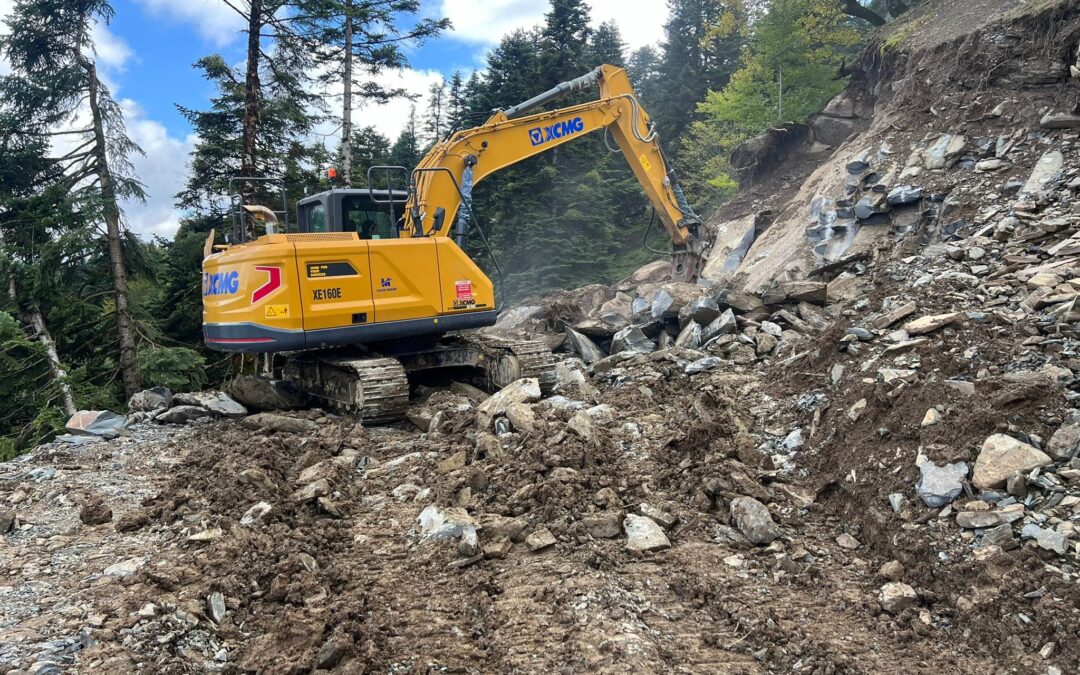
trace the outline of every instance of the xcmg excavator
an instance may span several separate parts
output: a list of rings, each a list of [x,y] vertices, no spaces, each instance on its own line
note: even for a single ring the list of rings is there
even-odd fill
[[[213,233],[207,241],[203,265],[203,324],[206,346],[217,350],[250,353],[285,353],[284,378],[331,405],[359,412],[365,421],[388,421],[402,417],[409,399],[408,373],[444,368],[469,368],[491,390],[523,377],[536,377],[545,390],[554,384],[554,357],[544,343],[461,331],[495,325],[499,310],[493,282],[462,249],[470,231],[477,231],[491,253],[472,211],[472,187],[496,171],[601,129],[613,136],[673,243],[673,278],[694,281],[702,265],[706,247],[698,219],[686,201],[649,120],[621,67],[604,65],[511,108],[494,112],[481,126],[453,133],[436,144],[411,171],[402,167],[371,167],[367,184],[386,179],[387,189],[334,189],[298,201],[298,232],[280,232],[275,213],[265,207],[245,204],[237,194],[230,244],[213,246]],[[536,114],[545,104],[597,85],[601,96],[596,100]],[[247,224],[253,219],[266,225],[266,234],[249,239]],[[394,172],[400,172],[407,190],[388,189]]]

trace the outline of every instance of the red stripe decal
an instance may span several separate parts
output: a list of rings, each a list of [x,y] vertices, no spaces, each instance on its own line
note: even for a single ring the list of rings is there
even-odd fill
[[[265,283],[253,292],[251,300],[253,305],[280,288],[282,284],[282,279],[281,268],[272,266],[255,266],[256,271],[266,272],[269,278]]]

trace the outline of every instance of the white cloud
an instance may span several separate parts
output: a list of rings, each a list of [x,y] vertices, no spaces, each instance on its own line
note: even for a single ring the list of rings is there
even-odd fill
[[[124,69],[128,61],[134,57],[134,52],[123,40],[110,31],[105,24],[96,21],[91,28],[91,38],[96,56],[96,62],[103,67],[119,71]]]
[[[410,108],[415,102],[405,99],[398,99],[379,105],[372,103],[360,104],[358,99],[354,104],[353,119],[354,128],[371,126],[393,142],[407,124]],[[437,70],[426,70],[403,69],[383,71],[373,79],[387,87],[404,87],[408,92],[421,96],[415,101],[418,117],[422,116],[422,109],[430,86],[444,77]],[[317,130],[318,134],[327,137],[326,145],[332,150],[340,136],[340,110],[342,98],[342,86],[336,84],[325,92],[332,108],[330,112],[332,119]]]
[[[442,0],[441,15],[451,19],[454,27],[451,34],[460,39],[485,45],[494,45],[505,34],[515,29],[532,27],[541,24],[549,8],[548,3],[537,0],[487,0],[483,3],[472,0]],[[668,14],[666,3],[662,0],[647,0],[632,3],[634,8],[629,9],[627,0],[591,0],[591,23],[594,27],[605,21],[614,20],[630,50],[657,42],[663,38],[663,26]]]
[[[233,41],[244,27],[243,18],[225,3],[220,0],[134,0],[153,16],[176,22],[187,23],[195,26],[200,35],[218,47],[224,46]]]
[[[197,140],[193,134],[182,139],[171,136],[163,125],[157,121],[146,118],[144,112],[136,102],[126,99],[122,102],[129,136],[143,149],[145,156],[135,155],[131,157],[135,175],[143,182],[147,195],[146,203],[132,201],[122,205],[129,228],[140,235],[171,238],[178,227],[182,213],[174,207],[174,195],[181,190],[186,176],[188,156]]]

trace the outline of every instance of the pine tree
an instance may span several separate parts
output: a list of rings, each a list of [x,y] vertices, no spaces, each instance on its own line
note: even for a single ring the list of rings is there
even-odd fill
[[[744,42],[739,30],[719,31],[715,29],[722,21],[745,22],[744,0],[669,0],[670,15],[664,27],[665,40],[661,46],[662,56],[656,94],[649,92],[652,106],[652,117],[657,120],[662,139],[675,139],[683,134],[693,120],[697,103],[703,99],[707,91],[721,89],[741,64],[740,58]]]
[[[612,21],[607,21],[597,27],[591,38],[589,48],[590,59],[594,67],[604,64],[609,64],[619,66],[625,66],[626,62],[625,57],[626,46],[617,25]]]
[[[425,144],[430,147],[440,140],[447,126],[446,83],[441,79],[429,86],[427,110],[424,120],[423,128]]]
[[[388,138],[377,131],[374,127],[366,126],[355,130],[352,135],[351,172],[354,177],[353,184],[359,186],[367,186],[368,169],[372,166],[388,165],[390,154],[390,142]],[[378,175],[374,187],[385,187],[385,179]]]
[[[466,99],[466,85],[459,70],[455,70],[452,74],[448,86],[447,99],[446,125],[448,130],[455,130],[464,128],[465,120],[468,113],[468,103]]]
[[[390,150],[388,164],[395,166],[402,166],[410,170],[416,167],[422,156],[421,142],[419,134],[415,104],[410,109],[409,117],[406,126],[399,135]]]
[[[628,62],[627,71],[639,99],[647,108],[652,109],[654,101],[658,100],[658,94],[662,80],[661,65],[661,58],[659,53],[653,46],[643,46],[632,53]]]
[[[342,134],[341,150],[344,186],[353,185],[352,159],[353,113],[355,98],[359,97],[362,103],[378,104],[408,95],[408,91],[400,87],[385,87],[371,78],[387,68],[402,68],[409,65],[403,47],[417,45],[437,35],[451,24],[445,19],[423,18],[411,23],[405,19],[420,12],[419,0],[295,0],[297,12],[291,19],[293,31],[302,37],[316,54],[316,63],[325,70],[321,82],[331,85],[341,85],[343,90],[341,114]]]
[[[121,226],[120,198],[144,198],[140,184],[128,175],[130,154],[141,152],[125,133],[121,109],[101,80],[92,53],[91,27],[98,22],[108,23],[114,13],[107,0],[82,0],[78,2],[57,2],[53,0],[18,0],[7,22],[8,32],[0,42],[0,51],[10,64],[14,75],[4,79],[2,96],[11,113],[6,118],[24,133],[36,133],[54,140],[54,147],[74,148],[55,158],[63,168],[69,198],[83,211],[88,221],[103,224],[109,258],[118,342],[118,365],[125,391],[130,395],[141,388],[135,327],[130,304],[128,272],[125,260],[125,235]]]

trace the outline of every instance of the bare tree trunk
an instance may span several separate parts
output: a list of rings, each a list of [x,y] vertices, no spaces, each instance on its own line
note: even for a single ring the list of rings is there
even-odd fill
[[[885,19],[873,11],[863,6],[856,0],[840,0],[841,11],[850,16],[864,20],[874,26],[882,26],[886,23]]]
[[[352,110],[353,56],[352,52],[353,32],[352,1],[346,0],[346,12],[344,34],[344,90],[342,124],[342,174],[345,188],[352,187],[352,146],[351,142],[352,124]]]
[[[138,369],[134,322],[128,302],[129,295],[127,275],[120,229],[120,212],[115,191],[115,187],[108,161],[107,142],[104,129],[104,121],[100,105],[100,86],[95,63],[84,58],[83,63],[88,75],[88,100],[92,116],[94,138],[95,172],[98,177],[103,204],[112,274],[120,351],[119,364],[125,393],[129,397],[141,389],[141,378]]]
[[[256,139],[258,128],[260,83],[259,66],[261,59],[260,35],[262,28],[263,0],[251,0],[248,22],[247,62],[245,80],[245,94],[242,142],[241,175],[251,177],[257,176],[256,155]]]
[[[38,308],[34,307],[28,310],[24,310],[18,299],[17,289],[14,277],[10,277],[8,293],[24,322],[29,324],[34,331],[35,337],[46,351],[47,360],[52,378],[59,388],[61,395],[64,412],[69,417],[73,416],[77,411],[74,401],[73,393],[70,384],[67,380],[68,375],[61,362],[53,339]]]

